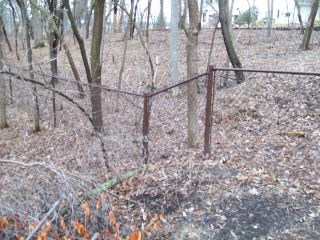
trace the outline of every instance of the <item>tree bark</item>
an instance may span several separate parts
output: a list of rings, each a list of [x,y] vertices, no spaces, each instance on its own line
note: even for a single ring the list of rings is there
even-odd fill
[[[27,16],[27,9],[25,5],[24,0],[17,0],[17,2],[19,6],[20,7],[22,20],[25,27],[25,36],[27,51],[27,59],[29,68],[29,72],[30,78],[34,79],[33,70],[32,51],[30,37],[30,22]],[[40,121],[39,104],[38,100],[37,91],[35,84],[32,84],[32,109],[30,112],[30,131],[33,132],[39,132],[40,130]]]
[[[315,18],[319,7],[319,2],[320,0],[313,0],[313,1],[310,14],[309,17],[308,22],[303,38],[302,43],[300,47],[301,50],[306,50],[310,49],[310,46],[309,46],[312,33],[314,25]]]
[[[70,65],[76,81],[77,81],[77,87],[79,91],[80,95],[80,97],[84,97],[84,92],[83,88],[81,84],[80,76],[77,69],[72,57],[71,53],[68,47],[64,41],[60,32],[54,21],[45,10],[39,7],[34,0],[30,0],[30,3],[39,10],[42,14],[44,16],[51,22],[53,29],[53,30],[56,34],[65,51]]]
[[[101,56],[100,54],[101,50],[102,36],[103,32],[104,10],[105,0],[96,0],[96,3],[94,11],[94,18],[92,39],[91,50],[91,62],[92,80],[92,84],[100,86],[101,84],[101,68],[102,70],[101,61]],[[90,89],[91,93],[92,115],[93,122],[94,128],[97,132],[102,132],[103,126],[103,119],[101,103],[101,88],[93,86]]]
[[[180,0],[179,1],[179,24],[178,22],[179,29],[185,29],[186,24],[187,8],[187,0]],[[182,7],[182,1],[183,1],[183,11],[181,11]]]
[[[202,24],[202,19],[203,15],[202,17],[203,13],[203,4],[204,0],[200,0],[200,6],[199,21],[199,26],[201,30]]]
[[[119,25],[119,32],[122,32],[124,28],[124,12],[121,8],[120,12]],[[125,0],[121,0],[120,3],[121,6],[125,6],[126,2]]]
[[[242,65],[237,55],[234,47],[232,38],[229,30],[230,30],[229,26],[228,9],[229,3],[228,5],[229,0],[219,0],[219,17],[221,25],[224,42],[228,55],[229,59],[232,64],[233,68],[242,68]],[[244,81],[245,79],[244,73],[241,71],[236,71],[235,74],[236,74],[237,82],[240,83]]]
[[[122,61],[119,73],[118,86],[118,90],[121,90],[122,86],[122,77],[125,65],[126,56],[127,52],[127,48],[129,35],[131,23],[132,21],[133,9],[133,5],[131,5],[130,13],[128,17],[128,22],[125,33],[124,40],[124,50],[123,54]],[[122,10],[123,12],[123,9]]]
[[[80,34],[76,25],[76,23],[71,10],[69,0],[64,0],[67,11],[67,12],[71,25],[74,35],[76,38],[78,42],[80,49],[81,56],[83,61],[87,78],[88,83],[92,83],[92,78],[88,60],[85,47],[84,42]],[[96,7],[95,5],[95,9],[96,11]],[[102,27],[101,25],[101,29],[102,31]]]
[[[130,38],[133,38],[134,33],[136,26],[136,19],[137,9],[139,1],[140,0],[136,0],[138,1],[135,4],[135,8],[133,16],[131,19],[131,27],[130,34]],[[134,4],[134,0],[132,0],[131,3],[132,4]]]
[[[301,14],[301,10],[300,5],[298,0],[293,0],[295,1],[295,5],[297,9],[298,14],[298,18],[300,26],[300,30],[301,34],[304,34],[304,27],[302,18]]]
[[[6,108],[5,88],[5,82],[4,75],[1,75],[0,78],[0,129],[4,129],[4,128],[8,127],[7,121]],[[3,69],[3,55],[1,43],[1,38],[0,41],[0,71],[4,70]]]
[[[197,67],[198,55],[197,50],[198,46],[199,24],[199,13],[197,0],[188,0],[189,12],[189,26],[187,44],[187,77],[190,78],[194,77],[198,75],[198,65]],[[197,80],[188,83],[187,96],[187,104],[188,108],[187,112],[188,120],[188,147],[196,147],[199,142],[199,137],[198,114],[198,108],[197,85]]]
[[[147,14],[147,18],[146,31],[146,42],[150,41],[149,40],[149,30],[150,18],[151,8],[152,0],[148,0]]]
[[[14,28],[15,45],[15,49],[16,55],[17,60],[20,60],[20,57],[18,51],[18,25],[16,21],[16,12],[14,6],[12,4],[11,0],[8,0],[9,5],[12,11],[12,14],[14,25],[15,30]]]
[[[57,58],[58,56],[58,42],[59,44],[58,38],[56,33],[53,29],[52,23],[50,20],[49,25],[49,37],[48,35],[49,41],[49,48],[50,64],[52,75],[51,84],[53,84],[53,85],[57,82],[58,68]],[[52,15],[54,19],[55,24],[59,29],[59,17],[57,13],[57,0],[47,0],[48,5],[50,14]]]
[[[2,15],[0,15],[0,25],[2,29],[3,34],[5,38],[7,44],[10,52],[12,52],[12,48],[9,40],[8,37],[6,30],[5,25],[2,18]]]
[[[58,35],[60,46],[59,50],[61,51],[61,50],[63,46],[64,37],[65,21],[65,13],[64,8],[65,10],[65,5],[63,1],[62,0],[60,7],[58,15],[59,20],[60,24],[59,23],[60,27],[60,34],[58,34],[59,36]]]
[[[94,7],[95,2],[96,1],[92,0],[90,4],[90,7],[88,11],[87,12],[85,20],[85,29],[86,27],[85,35],[85,39],[89,39],[90,31],[90,26],[91,18]]]
[[[272,28],[273,22],[273,0],[268,0],[268,28],[267,37],[270,37],[271,35]]]
[[[160,29],[164,29],[165,27],[164,11],[164,0],[160,0],[160,6],[159,21],[159,27]]]
[[[118,13],[118,1],[120,0],[114,0],[113,16],[113,31],[114,33],[118,33],[119,31],[119,25],[117,13]]]
[[[37,46],[43,40],[42,27],[41,18],[39,13],[37,9],[31,5],[32,18],[32,22],[34,37],[34,46]]]
[[[179,79],[178,58],[178,51],[179,47],[178,42],[179,38],[178,25],[178,0],[171,0],[171,13],[170,34],[170,64],[171,82],[173,85],[177,83]],[[177,96],[179,93],[179,88],[174,88],[172,92],[173,96]]]

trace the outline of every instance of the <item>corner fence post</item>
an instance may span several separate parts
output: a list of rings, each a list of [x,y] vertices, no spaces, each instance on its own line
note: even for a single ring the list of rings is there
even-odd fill
[[[206,107],[205,125],[204,140],[204,158],[207,159],[210,157],[211,153],[211,133],[212,123],[213,107],[214,97],[215,77],[215,71],[212,65],[211,64],[208,68],[208,79],[207,86]]]
[[[144,103],[143,122],[143,160],[144,164],[147,164],[149,160],[149,146],[148,142],[149,126],[149,96],[148,94],[144,94]]]

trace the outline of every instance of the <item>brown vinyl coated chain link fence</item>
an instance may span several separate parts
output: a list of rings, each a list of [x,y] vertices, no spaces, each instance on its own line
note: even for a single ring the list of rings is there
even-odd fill
[[[55,77],[59,80],[52,86],[52,76],[39,71],[32,71],[33,78],[29,77],[29,70],[7,64],[2,72],[7,81],[7,101],[10,107],[11,103],[19,109],[21,127],[27,130],[28,125],[21,122],[33,123],[28,116],[33,114],[34,102],[32,97],[35,93],[38,99],[39,107],[41,128],[48,130],[52,127],[59,127],[73,139],[60,139],[60,143],[69,141],[70,143],[85,146],[86,152],[79,152],[79,157],[85,157],[89,159],[99,158],[104,159],[105,163],[113,168],[130,163],[136,165],[153,161],[160,161],[173,154],[177,156],[182,155],[188,148],[188,115],[196,116],[196,132],[198,147],[203,149],[204,157],[209,157],[211,152],[211,134],[213,122],[214,109],[213,109],[216,90],[220,85],[225,85],[225,78],[235,78],[234,72],[243,71],[246,75],[246,79],[253,79],[261,77],[289,75],[295,77],[318,78],[320,73],[257,70],[249,69],[230,69],[209,67],[207,72],[181,82],[175,85],[145,94],[123,91],[102,86],[97,86],[60,77]],[[192,100],[188,95],[188,88],[190,84],[197,84],[197,92]],[[98,133],[94,130],[95,126],[100,126]],[[178,92],[177,96],[173,96],[172,91]],[[32,87],[34,83],[36,87],[36,94]],[[96,109],[91,108],[95,103]]]

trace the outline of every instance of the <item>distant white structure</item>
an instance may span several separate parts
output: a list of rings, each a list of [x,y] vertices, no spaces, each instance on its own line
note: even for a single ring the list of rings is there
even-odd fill
[[[302,21],[303,19],[304,24],[307,24],[310,13],[313,0],[299,0],[301,11]],[[317,13],[316,20],[316,21],[320,21],[320,12],[319,8]]]
[[[292,24],[297,27],[299,26],[298,15],[297,10],[294,3],[294,0],[288,0],[284,1],[274,0],[273,22],[274,26],[284,26],[282,27],[292,26]],[[203,0],[203,9],[201,19],[201,27],[212,27],[218,16],[215,10],[219,10],[215,0]],[[268,14],[265,6],[259,1],[248,1],[252,3],[251,7],[257,7],[257,26],[266,27],[267,23],[267,18]],[[301,11],[301,15],[305,26],[307,24],[310,13],[313,0],[299,0]],[[234,7],[232,21],[236,18],[248,8],[247,4],[242,4],[240,8]],[[320,10],[318,10],[316,21],[316,25],[320,25]],[[264,2],[267,3],[267,1]]]

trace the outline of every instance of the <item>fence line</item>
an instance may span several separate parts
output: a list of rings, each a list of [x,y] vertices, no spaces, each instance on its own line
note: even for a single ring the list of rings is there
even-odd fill
[[[91,88],[92,87],[99,88],[104,91],[125,96],[137,97],[138,101],[134,102],[136,100],[129,99],[133,106],[141,110],[142,118],[141,130],[140,134],[142,141],[142,157],[143,163],[148,163],[150,160],[150,131],[154,126],[150,122],[150,118],[152,115],[152,111],[151,101],[155,99],[157,96],[161,96],[166,92],[174,88],[186,86],[186,84],[196,80],[198,84],[201,78],[205,76],[207,77],[204,85],[206,89],[204,107],[205,112],[203,142],[203,154],[205,158],[210,157],[212,145],[211,143],[213,119],[213,110],[216,93],[215,91],[217,82],[217,72],[234,72],[241,71],[249,73],[257,73],[291,75],[302,76],[313,76],[320,77],[320,72],[314,72],[284,71],[257,69],[235,68],[217,68],[209,65],[207,72],[185,80],[173,85],[161,89],[155,92],[148,92],[144,94],[114,89],[103,86],[80,82],[81,85]],[[56,101],[57,101],[55,93],[58,91],[54,85],[49,85],[49,83],[43,83],[43,87],[53,92],[52,101],[54,127],[57,121],[56,116]],[[11,65],[9,63],[9,71],[1,71],[0,73],[5,74],[12,73],[11,75],[19,76],[19,73],[13,73],[11,69],[15,68],[25,72],[29,72],[29,70]],[[79,83],[79,82],[65,78],[55,76],[56,78],[72,83]],[[50,78],[53,76],[37,71],[33,71],[41,76]],[[12,86],[10,82],[10,94],[12,97]],[[73,101],[80,107],[80,103]],[[90,117],[91,113],[87,112]],[[50,88],[46,88],[46,86],[50,86]],[[19,79],[23,80],[23,77]]]

